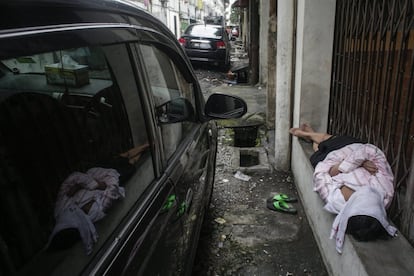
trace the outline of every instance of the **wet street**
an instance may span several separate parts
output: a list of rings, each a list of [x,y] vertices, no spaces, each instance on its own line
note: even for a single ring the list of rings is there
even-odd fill
[[[285,193],[291,196],[298,197],[292,176],[289,172],[280,172],[274,171],[269,163],[266,151],[267,132],[263,127],[259,127],[257,142],[252,148],[234,147],[234,131],[220,121],[219,140],[215,185],[211,204],[202,231],[194,267],[193,275],[256,275],[260,276],[273,275],[287,276],[292,275],[315,275],[320,276],[329,275],[326,271],[300,201],[292,204],[297,210],[297,214],[289,214],[269,210],[266,206],[266,199],[279,192]],[[195,67],[198,79],[205,95],[217,91],[235,94],[238,90],[260,92],[256,87],[249,87],[245,84],[226,84],[226,74],[209,67]],[[244,164],[240,164],[242,153],[253,157],[257,162],[249,165],[250,159]],[[247,116],[265,117],[263,113],[257,112],[251,113],[251,109]],[[258,95],[253,95],[252,99],[259,99]],[[249,99],[248,106],[254,103]]]

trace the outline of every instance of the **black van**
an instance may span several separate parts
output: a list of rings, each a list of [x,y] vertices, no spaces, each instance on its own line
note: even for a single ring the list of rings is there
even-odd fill
[[[0,275],[185,275],[190,273],[205,211],[208,206],[214,181],[217,129],[213,119],[238,118],[247,111],[246,103],[239,98],[221,94],[213,94],[205,101],[190,63],[176,38],[160,21],[128,2],[105,0],[73,1],[54,0],[32,1],[14,0],[0,3],[0,203]]]

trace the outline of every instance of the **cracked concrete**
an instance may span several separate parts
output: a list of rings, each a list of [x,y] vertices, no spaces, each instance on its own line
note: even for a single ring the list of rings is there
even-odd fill
[[[266,206],[266,199],[279,192],[298,197],[293,178],[289,172],[273,171],[266,157],[266,150],[261,146],[250,148],[239,148],[230,146],[231,141],[230,132],[225,129],[220,129],[219,146],[217,159],[216,178],[212,201],[202,232],[193,275],[321,275],[327,275],[325,268],[304,213],[303,207],[300,202],[292,203],[299,211],[296,215],[271,211]],[[246,170],[237,165],[237,151],[259,151],[263,158],[257,170],[250,168]],[[235,177],[237,170],[243,170],[243,173],[251,178],[247,182]]]
[[[215,92],[219,92],[239,96],[247,102],[248,112],[241,120],[225,121],[219,121],[219,134],[215,184],[211,203],[202,230],[193,272],[194,276],[248,275],[269,276],[315,275],[320,276],[328,275],[304,212],[303,206],[300,201],[292,204],[298,211],[295,215],[273,211],[266,207],[266,199],[271,197],[276,193],[285,193],[298,198],[296,187],[291,173],[274,170],[269,159],[268,152],[272,150],[267,138],[272,136],[273,132],[265,128],[266,89],[260,86],[251,86],[243,84],[226,84],[224,80],[226,74],[213,71],[208,68],[198,68],[196,72],[205,97]],[[234,133],[231,128],[243,124],[259,124],[258,137],[254,146],[245,148],[234,146]],[[236,47],[232,60],[233,67],[246,63],[246,57],[241,47]],[[257,164],[249,166],[240,166],[240,153],[257,156]],[[238,171],[248,177],[247,182],[235,176]]]
[[[263,171],[267,171],[271,170],[271,166],[268,161],[267,154],[263,147],[250,147],[246,148],[232,147],[228,147],[228,151],[233,151],[231,160],[230,169],[234,170],[238,170],[245,173]],[[241,166],[241,155],[256,156],[258,160],[258,164],[250,166]]]

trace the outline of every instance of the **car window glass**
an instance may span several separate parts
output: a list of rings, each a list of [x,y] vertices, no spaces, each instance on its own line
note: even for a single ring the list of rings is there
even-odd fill
[[[34,274],[48,275],[53,272],[57,275],[70,271],[74,274],[80,273],[73,268],[83,269],[91,259],[110,238],[144,191],[155,178],[150,143],[138,90],[126,44],[107,46],[85,47],[73,49],[66,49],[29,56],[23,56],[0,61],[0,155],[2,192],[0,196],[2,223],[0,227],[0,238],[6,249],[1,255],[8,260],[6,266],[9,271],[30,271]]]
[[[192,25],[187,29],[186,34],[188,34],[192,36],[197,36],[211,38],[215,38],[219,39],[221,38],[223,34],[222,29],[221,27],[210,26],[206,25]]]
[[[192,84],[187,82],[171,59],[162,51],[152,46],[145,45],[141,45],[141,49],[145,67],[149,78],[152,92],[156,106],[159,106],[173,99],[181,97],[187,99],[192,105],[194,110],[194,96]],[[193,125],[190,121],[186,121],[186,122],[161,125],[161,129],[163,141],[164,154],[167,159],[171,157],[176,150],[181,141],[186,137]]]

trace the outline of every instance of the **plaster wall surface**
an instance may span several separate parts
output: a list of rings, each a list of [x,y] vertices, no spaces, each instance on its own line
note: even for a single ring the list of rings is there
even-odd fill
[[[335,12],[335,1],[331,0],[299,0],[298,2],[296,62],[295,83],[295,108],[294,125],[304,122],[311,123],[314,128],[319,131],[326,131],[327,125],[327,119],[329,104],[330,82],[331,77],[332,55],[333,39]]]
[[[269,35],[268,37],[269,23],[270,25],[269,18],[269,5],[270,7],[269,1],[265,1],[261,0],[260,3],[260,7],[259,11],[260,15],[260,28],[259,33],[260,31],[259,37],[260,41],[259,42],[259,84],[267,84],[268,75],[267,77],[268,70],[268,43]]]
[[[288,130],[291,126],[291,106],[292,84],[292,62],[293,47],[294,5],[293,1],[287,0],[278,1],[278,11],[283,9],[283,12],[278,14],[277,50],[276,59],[276,89],[275,98],[276,102],[275,119],[275,169],[288,170],[290,165],[290,146],[289,148],[290,136]]]

